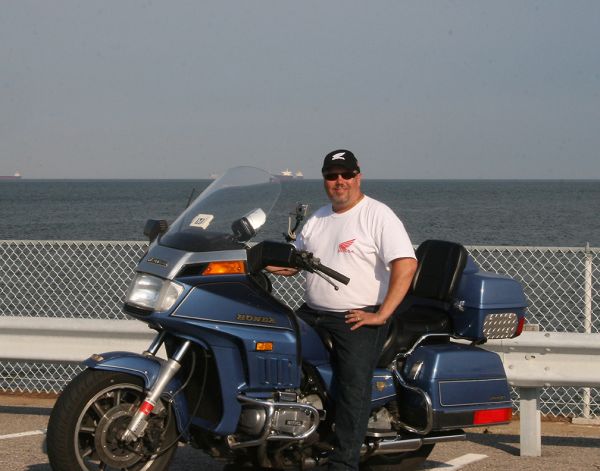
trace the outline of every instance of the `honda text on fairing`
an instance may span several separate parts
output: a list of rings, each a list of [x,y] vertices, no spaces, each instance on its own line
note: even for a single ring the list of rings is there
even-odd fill
[[[260,227],[265,225],[280,191],[280,181],[263,170],[238,166],[214,181],[169,227],[165,221],[148,221],[145,231],[152,243],[139,263],[125,300],[125,311],[158,332],[145,353],[113,352],[95,354],[85,361],[87,368],[64,389],[51,414],[46,445],[52,468],[57,471],[120,469],[130,471],[167,469],[179,443],[189,444],[233,468],[303,469],[326,464],[331,447],[328,440],[335,423],[330,355],[331,339],[298,318],[290,308],[273,294],[266,266],[292,267],[321,274],[335,284],[349,282],[343,274],[323,265],[310,253],[296,250],[290,243],[294,229],[288,229],[288,242],[254,241]],[[436,443],[464,439],[466,427],[507,423],[512,418],[511,399],[504,368],[498,355],[477,347],[489,338],[509,338],[521,334],[526,303],[521,286],[510,278],[481,271],[460,244],[429,240],[417,248],[418,267],[409,295],[391,321],[390,332],[372,381],[372,413],[361,453],[363,469],[412,469],[426,458]],[[307,208],[297,205],[296,228]]]

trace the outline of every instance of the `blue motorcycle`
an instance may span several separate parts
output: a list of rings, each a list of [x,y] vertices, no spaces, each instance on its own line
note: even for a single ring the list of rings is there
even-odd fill
[[[350,281],[342,274],[321,264],[313,254],[295,249],[289,242],[254,241],[258,230],[265,225],[281,189],[279,179],[254,167],[232,168],[203,191],[169,227],[165,221],[148,221],[145,231],[152,243],[139,263],[125,300],[124,311],[158,332],[144,353],[114,352],[95,354],[85,361],[87,368],[72,381],[59,396],[48,423],[47,446],[50,465],[57,471],[117,469],[131,471],[167,469],[179,443],[190,444],[233,469],[306,469],[327,463],[335,417],[331,403],[335,394],[330,359],[331,339],[298,318],[290,307],[274,296],[266,266],[294,267],[323,275],[334,285]],[[460,244],[429,239],[417,248],[418,267],[410,293],[392,320],[381,358],[372,380],[372,413],[361,453],[363,469],[411,470],[425,460],[436,443],[465,439],[464,428],[509,423],[512,413],[511,394],[499,355],[478,347],[488,339],[516,337],[523,328],[526,301],[520,284],[507,277],[481,271]],[[300,204],[295,221],[300,222],[305,208]]]

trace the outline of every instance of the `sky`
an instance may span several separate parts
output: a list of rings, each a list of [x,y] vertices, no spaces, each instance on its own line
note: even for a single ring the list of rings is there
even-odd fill
[[[19,171],[26,178],[207,178],[237,164],[257,166],[276,173],[282,170],[302,171],[307,178],[319,178],[323,155],[337,148],[351,149],[359,160],[365,178],[424,179],[600,179],[600,1],[556,0],[387,1],[331,0],[134,1],[0,0],[0,176]]]

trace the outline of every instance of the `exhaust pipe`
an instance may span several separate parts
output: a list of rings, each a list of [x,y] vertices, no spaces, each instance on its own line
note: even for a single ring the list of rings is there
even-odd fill
[[[420,438],[413,438],[405,439],[399,438],[388,440],[382,440],[375,442],[370,446],[363,444],[361,448],[361,454],[368,454],[372,455],[383,454],[390,454],[414,451],[419,449],[422,445],[451,441],[466,440],[466,435],[463,431],[459,433],[455,433],[436,436],[432,436]]]

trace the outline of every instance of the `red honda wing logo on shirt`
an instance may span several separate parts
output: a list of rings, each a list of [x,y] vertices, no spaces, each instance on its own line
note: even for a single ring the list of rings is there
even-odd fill
[[[350,249],[351,245],[354,243],[355,239],[353,239],[340,243],[338,246],[338,253],[353,253]]]

